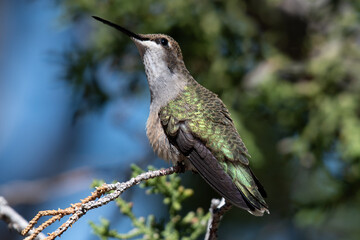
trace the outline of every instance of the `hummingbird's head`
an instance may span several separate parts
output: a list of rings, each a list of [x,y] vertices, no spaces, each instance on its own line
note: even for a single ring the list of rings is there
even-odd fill
[[[130,31],[116,24],[95,16],[92,16],[97,20],[114,28],[129,36],[136,45],[139,51],[140,55],[144,62],[146,70],[151,70],[147,68],[161,68],[165,67],[172,73],[177,72],[177,70],[182,70],[185,68],[181,51],[181,50],[178,44],[174,39],[169,36],[162,34],[137,34]],[[153,69],[155,71],[162,69]]]
[[[143,60],[151,94],[151,109],[158,109],[172,99],[176,97],[179,92],[183,90],[188,82],[193,80],[190,74],[187,70],[185,66],[179,45],[174,39],[169,36],[162,34],[136,34],[118,25],[98,17],[94,17],[95,19],[120,31],[130,37],[136,45]]]

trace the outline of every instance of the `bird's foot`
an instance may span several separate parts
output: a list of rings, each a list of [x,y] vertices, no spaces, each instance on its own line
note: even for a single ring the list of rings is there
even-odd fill
[[[180,173],[184,173],[186,169],[184,161],[180,161],[182,162],[178,161],[176,166],[177,166],[179,170],[176,172]]]

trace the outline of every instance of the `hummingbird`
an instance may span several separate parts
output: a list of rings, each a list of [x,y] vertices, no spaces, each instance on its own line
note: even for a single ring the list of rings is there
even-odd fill
[[[266,193],[263,187],[249,166],[249,153],[236,129],[233,121],[227,108],[218,96],[198,83],[192,76],[186,68],[179,45],[173,38],[164,34],[136,34],[116,24],[99,17],[92,16],[97,20],[118,30],[128,36],[135,44],[141,56],[145,69],[151,97],[150,111],[146,126],[146,131],[150,144],[159,157],[175,164],[182,164],[186,170],[190,170],[199,173],[204,180],[228,202],[235,206],[243,209],[256,216],[262,216],[265,212],[269,213],[268,206],[265,201]]]

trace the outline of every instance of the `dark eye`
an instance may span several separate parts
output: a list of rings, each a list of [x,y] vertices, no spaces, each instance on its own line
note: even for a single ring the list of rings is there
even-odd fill
[[[162,38],[161,37],[160,42],[163,46],[167,46],[168,44],[168,40],[166,38]]]

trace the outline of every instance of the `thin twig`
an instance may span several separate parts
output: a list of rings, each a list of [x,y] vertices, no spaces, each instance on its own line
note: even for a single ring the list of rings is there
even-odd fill
[[[220,223],[221,220],[224,214],[231,209],[232,205],[230,203],[226,202],[224,198],[220,199],[222,200],[216,199],[212,199],[210,208],[209,210],[211,215],[209,220],[208,223],[207,231],[205,236],[205,240],[216,240],[217,238],[217,233]]]
[[[4,197],[0,196],[0,219],[4,221],[8,224],[8,228],[17,231],[19,234],[29,223],[12,208],[8,205],[8,203]],[[40,232],[35,239],[39,240],[41,239],[45,239],[46,236]],[[28,235],[33,234],[33,231],[30,231]]]
[[[181,166],[168,167],[170,168],[145,172],[125,182],[112,184],[104,184],[96,189],[91,195],[77,203],[65,209],[42,211],[37,214],[30,222],[28,226],[23,230],[22,234],[25,235],[29,231],[30,231],[42,216],[53,216],[53,217],[35,229],[34,233],[29,236],[24,240],[32,240],[42,231],[51,224],[67,215],[71,215],[67,221],[61,225],[58,229],[51,233],[44,239],[49,240],[54,239],[62,234],[77,221],[88,211],[95,208],[105,205],[119,197],[124,191],[133,186],[138,184],[142,181],[157,177],[168,175],[178,172],[182,170]],[[114,191],[110,193],[110,191]]]

